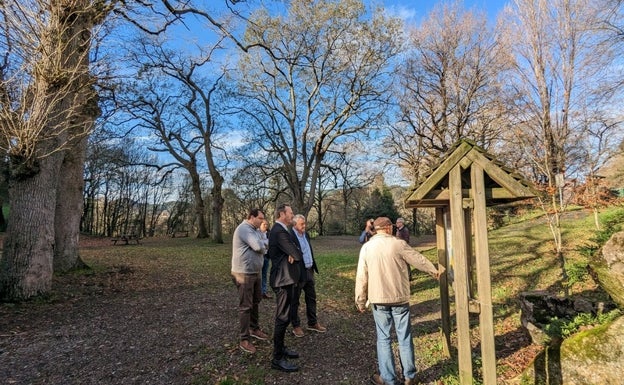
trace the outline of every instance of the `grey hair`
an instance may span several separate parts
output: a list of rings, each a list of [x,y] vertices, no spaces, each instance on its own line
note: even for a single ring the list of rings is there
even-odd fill
[[[294,226],[299,219],[303,219],[304,223],[306,220],[305,215],[299,214],[294,215],[292,222]]]

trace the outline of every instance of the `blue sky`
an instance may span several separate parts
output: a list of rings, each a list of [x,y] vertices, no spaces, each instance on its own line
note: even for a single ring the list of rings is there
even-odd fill
[[[407,21],[411,24],[419,24],[425,17],[436,5],[444,3],[452,3],[457,0],[368,0],[363,0],[364,4],[369,7],[373,7],[377,5],[382,5],[390,15],[395,16]],[[506,5],[513,2],[513,0],[458,0],[462,2],[465,9],[486,11],[490,20],[493,22]],[[226,0],[212,0],[208,2],[207,9],[209,13],[214,11],[214,15],[226,15],[230,13],[224,6]],[[237,3],[234,8],[244,14],[248,14],[250,10],[257,9],[263,2],[259,0],[248,0],[250,1]],[[282,2],[275,0],[265,3],[274,6]],[[288,1],[283,0],[282,5]],[[192,24],[192,21],[187,20],[187,22]]]
[[[363,0],[368,7],[382,4],[390,15],[402,18],[412,25],[417,25],[429,14],[436,5],[444,2],[439,0]],[[201,42],[211,41],[214,37],[205,26],[205,21],[190,17],[186,21],[186,26],[180,26],[175,29],[177,37],[171,42],[180,49],[180,43],[192,52],[196,51],[195,43],[201,44]],[[492,21],[510,0],[463,0],[463,6],[468,9],[485,10]],[[209,11],[217,15],[228,12],[224,7],[224,0],[211,0],[206,2]],[[258,0],[251,0],[246,3],[238,3],[236,7],[244,13],[250,9],[254,9],[262,3]],[[233,61],[238,50],[230,50],[215,54],[224,61]],[[229,134],[228,140],[230,145],[235,146],[241,143],[242,138],[237,131],[233,130]],[[388,181],[393,178],[388,174]]]
[[[455,0],[448,0],[444,1],[440,0],[363,0],[366,5],[372,6],[379,4],[383,5],[389,11],[397,16],[402,15],[403,18],[410,19],[420,20],[432,10],[434,6],[445,2],[450,3]],[[490,18],[493,20],[506,4],[513,2],[513,0],[463,0],[463,4],[465,8],[470,9],[485,10]],[[236,9],[253,9],[260,5],[262,1],[252,0],[246,3],[237,3]],[[224,10],[223,3],[224,0],[212,1],[208,9],[220,12]]]
[[[466,9],[481,11],[486,11],[489,19],[493,22],[506,5],[512,3],[514,0],[421,0],[362,0],[367,7],[371,8],[377,5],[382,5],[386,10],[389,15],[401,18],[409,24],[418,25],[432,10],[436,5],[446,3],[451,3],[455,1],[460,1]],[[214,15],[221,16],[228,15],[229,11],[225,7],[226,0],[212,0],[207,2],[207,11]],[[239,2],[233,7],[245,15],[263,4],[261,0],[250,0],[245,2]],[[210,41],[213,37],[205,29],[200,33],[191,33],[194,40],[206,40]],[[287,3],[286,0],[274,0],[265,3],[269,5],[274,5]],[[189,26],[194,27],[193,18],[192,17],[186,21]],[[182,35],[186,35],[189,31],[184,27],[180,27]],[[197,27],[203,29],[200,25],[205,24],[205,21],[197,23]]]
[[[411,19],[420,20],[430,12],[435,5],[443,3],[443,1],[437,0],[382,0],[381,2],[389,11],[398,16],[401,15],[407,19]],[[491,19],[495,19],[497,15],[511,0],[463,0],[464,8],[471,9],[482,10],[486,11]],[[369,0],[365,3],[374,4],[380,0]]]

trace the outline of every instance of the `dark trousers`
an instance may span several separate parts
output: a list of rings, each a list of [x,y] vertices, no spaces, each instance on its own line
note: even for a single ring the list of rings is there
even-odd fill
[[[285,286],[274,288],[276,301],[275,325],[273,338],[274,344],[273,358],[277,360],[284,358],[284,350],[285,346],[284,341],[287,328],[290,322],[291,312],[295,291],[295,285],[288,285]]]
[[[237,287],[239,296],[239,310],[240,340],[250,340],[250,330],[254,330],[259,329],[259,304],[262,298],[261,287],[261,279],[260,274],[252,274],[232,273],[233,279]]]
[[[314,273],[313,269],[310,268],[306,270],[306,280],[296,285],[293,302],[291,309],[291,320],[293,327],[301,326],[301,321],[298,312],[300,301],[301,292],[303,292],[306,306],[306,314],[308,327],[317,324],[317,306],[315,286]]]

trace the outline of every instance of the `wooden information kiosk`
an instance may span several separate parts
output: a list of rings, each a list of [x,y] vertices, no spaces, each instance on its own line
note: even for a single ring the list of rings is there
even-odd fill
[[[459,140],[449,154],[406,199],[406,208],[435,208],[437,248],[439,262],[446,270],[440,279],[443,342],[446,353],[450,355],[450,338],[451,330],[449,284],[453,285],[454,293],[457,331],[457,348],[460,384],[465,385],[473,384],[469,316],[470,312],[479,314],[479,326],[481,342],[483,385],[496,385],[496,365],[493,315],[491,293],[490,262],[488,247],[486,206],[509,203],[534,197],[534,192],[520,176],[496,162],[493,157],[469,140]]]

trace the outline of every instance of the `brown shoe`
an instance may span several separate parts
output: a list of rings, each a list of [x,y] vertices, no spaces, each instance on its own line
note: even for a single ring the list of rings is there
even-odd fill
[[[405,385],[417,385],[416,379],[414,378],[411,379],[407,378],[406,377],[404,384]]]
[[[388,385],[381,377],[379,374],[376,373],[371,376],[371,383],[377,385]]]
[[[305,334],[300,326],[296,326],[298,327],[294,327],[292,332],[295,336],[296,337],[300,338],[304,336]]]
[[[250,335],[255,338],[264,341],[266,341],[269,337],[267,334],[260,329],[254,329],[256,330],[251,330]]]
[[[242,340],[239,345],[240,349],[244,351],[245,352],[250,353],[252,354],[256,352],[256,348],[255,347],[250,341],[246,340]]]
[[[324,333],[328,330],[326,328],[322,326],[318,323],[314,324],[316,325],[308,326],[307,329],[308,330],[314,331],[320,333]]]

